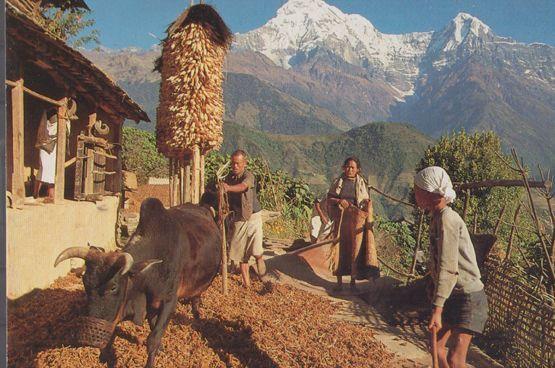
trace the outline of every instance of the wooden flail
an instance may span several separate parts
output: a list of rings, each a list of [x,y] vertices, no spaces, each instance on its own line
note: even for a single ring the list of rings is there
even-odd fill
[[[172,206],[187,202],[198,203],[203,192],[204,184],[204,158],[209,151],[220,147],[223,137],[222,131],[224,110],[222,85],[223,81],[223,62],[230,45],[232,34],[216,11],[209,5],[200,4],[189,7],[169,28],[167,37],[163,42],[163,50],[155,68],[161,73],[160,100],[157,112],[157,122],[156,133],[158,150],[170,159],[169,169],[170,187],[170,201]]]

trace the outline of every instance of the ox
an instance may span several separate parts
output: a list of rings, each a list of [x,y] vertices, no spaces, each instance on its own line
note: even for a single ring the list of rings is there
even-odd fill
[[[146,317],[151,329],[147,342],[148,359],[145,367],[153,367],[155,358],[160,346],[162,336],[179,299],[191,302],[193,317],[198,318],[201,293],[208,288],[218,271],[221,260],[220,248],[221,240],[218,228],[208,209],[190,204],[183,205],[166,210],[158,199],[148,198],[141,204],[139,225],[122,251],[106,252],[98,247],[71,247],[60,253],[55,262],[55,266],[67,259],[77,257],[85,260],[86,270],[82,278],[87,296],[87,312],[76,339],[82,344],[101,348],[101,360],[106,361],[113,357],[112,345],[116,325],[122,320],[132,320],[135,324],[142,325]]]

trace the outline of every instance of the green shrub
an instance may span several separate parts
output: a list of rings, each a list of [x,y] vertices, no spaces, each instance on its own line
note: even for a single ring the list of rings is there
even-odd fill
[[[124,169],[133,172],[137,175],[137,179],[140,184],[146,183],[149,176],[160,177],[168,177],[168,159],[158,152],[156,146],[156,139],[153,133],[130,127],[124,127],[123,130],[122,142],[123,146],[122,157]]]

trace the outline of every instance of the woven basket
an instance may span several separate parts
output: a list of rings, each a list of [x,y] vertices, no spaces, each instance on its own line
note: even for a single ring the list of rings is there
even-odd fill
[[[104,348],[110,340],[115,330],[115,324],[105,320],[92,317],[82,317],[80,320],[80,327],[77,333],[76,339],[78,343],[83,346],[89,346],[99,348]]]

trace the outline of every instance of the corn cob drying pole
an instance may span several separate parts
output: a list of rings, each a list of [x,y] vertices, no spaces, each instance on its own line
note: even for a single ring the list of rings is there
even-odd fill
[[[158,150],[170,159],[170,200],[172,206],[186,202],[198,203],[204,190],[204,157],[210,150],[219,148],[222,142],[223,108],[223,63],[232,39],[232,34],[216,11],[210,5],[200,4],[194,5],[192,0],[191,5],[168,29],[168,36],[163,42],[163,51],[155,69],[161,72],[162,78],[160,89],[160,102],[157,112],[157,125],[156,129]]]

